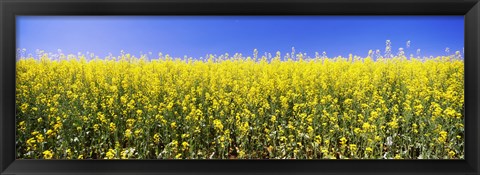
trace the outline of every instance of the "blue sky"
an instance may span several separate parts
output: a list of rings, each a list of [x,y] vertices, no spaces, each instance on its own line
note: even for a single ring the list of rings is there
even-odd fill
[[[90,52],[105,58],[110,52],[115,56],[119,55],[121,50],[138,56],[141,52],[146,53],[151,52],[156,57],[159,52],[177,57],[187,56],[196,58],[203,57],[207,54],[228,54],[241,53],[250,57],[253,53],[253,49],[257,48],[260,56],[266,51],[274,55],[278,50],[283,54],[291,52],[293,46],[296,52],[306,53],[310,56],[314,56],[317,51],[321,55],[324,50],[329,57],[352,54],[365,57],[370,49],[374,50],[380,49],[383,55],[385,48],[385,41],[389,39],[392,43],[392,52],[396,54],[400,47],[405,48],[406,55],[415,54],[418,48],[423,56],[432,56],[445,55],[445,48],[449,46],[451,54],[464,48],[464,16],[458,16],[127,16],[17,16],[17,48],[25,48],[27,53],[34,54],[36,49],[54,53],[60,48],[64,54],[73,54]],[[407,50],[406,41],[411,40],[410,46]]]

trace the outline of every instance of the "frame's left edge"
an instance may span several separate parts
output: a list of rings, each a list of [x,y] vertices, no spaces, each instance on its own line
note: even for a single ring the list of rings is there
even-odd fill
[[[477,1],[477,4],[473,7],[475,8],[477,13],[476,12],[477,19],[474,24],[476,24],[476,42],[475,47],[477,48],[476,51],[477,67],[478,74],[477,75],[477,88],[478,88],[478,84],[480,81],[480,71],[478,71],[480,67],[480,61],[477,60],[480,59],[480,8],[480,2]],[[476,157],[476,173],[480,175],[480,139],[479,141],[480,135],[480,127],[479,129],[480,123],[480,118],[479,120],[478,116],[480,113],[480,108],[477,108],[477,117],[475,118],[476,122],[475,122],[477,127],[475,127],[476,131],[476,133],[475,133],[477,137],[475,145],[476,145],[476,150],[475,150],[477,154]],[[480,101],[480,89],[477,89],[478,91],[476,95],[477,95],[477,105]]]
[[[0,1],[0,38],[3,38],[3,27],[5,23],[4,24],[3,13],[4,13],[3,6],[4,2],[2,1]],[[0,127],[3,128],[3,109],[3,105],[2,98],[3,100],[2,86],[0,86]],[[4,151],[4,147],[2,145],[4,144],[3,137],[3,129],[0,129],[0,155],[3,155]],[[4,54],[3,49],[3,45],[4,40],[3,39],[0,43],[0,54],[1,52],[0,59],[0,66],[4,64],[2,60]],[[3,156],[0,156],[0,175],[5,169],[5,164],[4,166]],[[2,74],[3,69],[0,67],[0,85],[3,84],[3,72]]]
[[[3,138],[5,131],[4,133],[5,127],[4,121],[3,100],[3,86],[0,86],[0,138],[0,173],[1,175],[8,165],[7,163],[6,165],[4,158],[5,148],[3,145],[5,144],[4,137]],[[4,12],[5,14],[4,5],[4,1],[0,1],[0,38],[2,38],[1,42],[0,43],[0,85],[4,85],[3,80],[4,76],[3,71],[4,71],[3,66],[3,61],[5,57],[5,53],[3,47],[5,46],[4,33],[3,26],[5,25]]]
[[[9,75],[15,75],[15,64],[15,59],[8,59],[16,56],[14,51],[13,53],[11,49],[15,50],[15,35],[10,35],[15,32],[15,25],[10,25],[15,23],[15,17],[14,10],[7,8],[14,2],[8,1],[0,0],[0,37],[2,40],[0,43],[0,95],[0,147],[0,174],[4,174],[7,169],[15,160],[15,118],[6,116],[14,116],[15,104],[8,101],[15,98],[15,77],[6,77]]]

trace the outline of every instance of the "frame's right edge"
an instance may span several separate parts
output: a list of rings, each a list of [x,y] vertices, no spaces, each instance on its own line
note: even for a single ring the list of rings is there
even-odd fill
[[[465,119],[465,129],[467,134],[465,136],[465,152],[470,153],[465,155],[465,159],[470,166],[475,169],[475,173],[479,174],[480,166],[480,148],[479,144],[480,128],[479,130],[480,123],[478,118],[480,113],[479,101],[480,101],[479,91],[480,91],[478,84],[480,81],[480,70],[479,72],[480,65],[478,59],[480,59],[480,8],[480,3],[476,3],[465,15],[465,37],[465,48],[465,57],[464,61],[465,67],[465,95],[465,113],[467,117]]]
[[[0,50],[0,174],[6,169],[7,165],[7,164],[4,159],[5,156],[3,155],[6,151],[4,146],[3,145],[5,144],[4,139],[4,131],[3,131],[5,127],[3,127],[4,123],[3,108],[3,68],[1,67],[3,64],[4,56],[6,55],[4,51],[4,33],[3,35],[4,30],[3,30],[5,23],[3,16],[4,16],[4,1],[0,0]]]

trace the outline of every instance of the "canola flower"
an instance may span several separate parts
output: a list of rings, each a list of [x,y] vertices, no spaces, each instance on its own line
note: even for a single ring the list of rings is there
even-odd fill
[[[103,159],[114,159],[116,155],[116,153],[114,149],[109,149],[107,153],[106,154],[105,158]]]
[[[53,155],[53,153],[49,150],[47,150],[43,152],[43,156],[45,156],[42,158],[47,159],[52,159]]]
[[[17,158],[32,159],[148,159],[216,159],[240,158],[247,159],[464,159],[464,81],[463,60],[450,55],[431,58],[407,58],[403,55],[386,58],[362,58],[354,56],[330,58],[324,57],[309,58],[302,54],[282,56],[279,52],[275,57],[244,57],[240,55],[209,56],[206,60],[184,60],[162,55],[159,59],[150,60],[145,57],[137,58],[127,54],[121,56],[87,60],[85,56],[71,56],[58,60],[52,60],[46,54],[39,58],[23,58],[17,61],[16,97],[17,113]]]

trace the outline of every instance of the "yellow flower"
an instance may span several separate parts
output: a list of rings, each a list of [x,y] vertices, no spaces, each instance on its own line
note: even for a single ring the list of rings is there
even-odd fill
[[[53,155],[53,153],[49,150],[47,150],[43,152],[44,159],[52,159]]]
[[[368,123],[363,123],[362,127],[364,131],[365,130],[368,130],[369,129],[371,125]]]
[[[322,150],[321,148],[321,152],[324,154],[328,154],[329,152],[327,148],[323,148]]]
[[[340,140],[340,144],[343,145],[345,145],[347,141],[348,140],[344,137],[343,136]]]
[[[374,150],[370,147],[368,147],[365,149],[367,153],[372,153],[373,151]]]
[[[187,149],[189,145],[187,142],[182,142],[183,149]]]
[[[36,142],[35,138],[30,138],[27,140],[27,144],[29,144],[31,146],[36,143]]]
[[[456,154],[456,152],[452,150],[451,149],[448,153],[450,157],[454,157]]]
[[[375,141],[381,141],[383,139],[379,136],[375,136]]]
[[[449,134],[445,131],[441,131],[439,134],[441,135],[438,137],[438,141],[441,143],[445,143],[447,139],[447,134]]]
[[[27,103],[23,103],[20,108],[21,108],[22,113],[26,113],[29,105]]]
[[[174,140],[171,142],[172,147],[174,147],[174,148],[178,146],[178,141]]]
[[[242,150],[241,149],[238,153],[238,157],[241,158],[243,158],[245,156],[245,152]]]
[[[136,137],[140,137],[141,135],[140,134],[144,131],[141,129],[136,129],[134,132],[134,133]]]
[[[308,126],[307,128],[307,132],[310,134],[313,134],[314,130],[312,126]]]
[[[53,135],[54,134],[53,130],[49,129],[48,131],[47,129],[46,135],[49,136]]]
[[[98,131],[99,127],[99,125],[98,124],[94,124],[93,129],[94,127],[94,131]]]
[[[355,144],[350,144],[349,147],[352,152],[355,152],[357,149],[357,145]]]
[[[131,137],[132,135],[132,131],[130,129],[126,129],[125,132],[125,138],[127,138],[127,139]]]
[[[111,122],[110,125],[109,129],[110,129],[111,132],[114,132],[116,130],[116,126],[115,123]]]
[[[181,137],[183,139],[187,138],[191,135],[189,134],[182,134]]]
[[[359,128],[355,128],[354,131],[357,135],[358,134],[361,132],[361,129]]]
[[[19,122],[19,125],[18,123],[20,130],[25,131],[26,129],[25,121],[20,121],[22,122]]]
[[[440,133],[440,137],[445,137],[446,138],[448,133],[445,131],[441,131]]]
[[[155,135],[154,133],[153,140],[154,138],[154,143],[158,144],[160,141],[160,136],[157,132]]]
[[[127,119],[126,123],[127,123],[128,128],[132,128],[135,122],[135,119]]]
[[[121,159],[128,159],[128,157],[127,150],[122,150],[120,154],[121,154]]]
[[[115,150],[113,149],[108,149],[110,150],[106,153],[106,157],[103,159],[114,159],[116,154]]]
[[[216,119],[212,122],[214,123],[214,128],[219,131],[223,130],[223,126],[222,122],[218,119]]]
[[[140,116],[141,114],[142,116],[143,111],[139,109],[139,110],[136,111],[136,114]]]
[[[273,123],[275,123],[276,119],[276,116],[272,115],[270,121]]]
[[[56,131],[57,131],[61,129],[62,128],[62,124],[60,123],[56,123],[53,127],[55,132]]]
[[[37,141],[40,143],[44,141],[44,138],[42,134],[38,134],[36,137]]]

